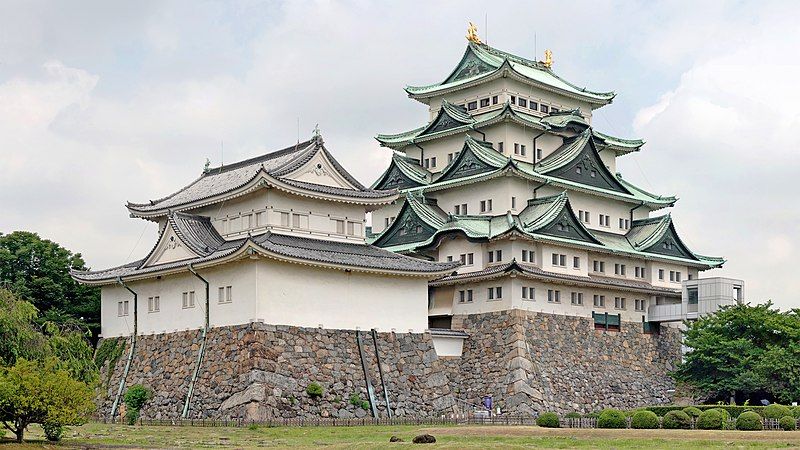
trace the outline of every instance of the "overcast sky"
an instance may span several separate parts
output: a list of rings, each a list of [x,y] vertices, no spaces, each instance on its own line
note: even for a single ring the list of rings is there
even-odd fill
[[[426,106],[405,97],[404,85],[441,82],[461,57],[467,20],[477,22],[480,35],[492,45],[522,56],[541,58],[545,47],[553,50],[556,73],[594,90],[619,92],[614,103],[595,112],[593,125],[602,132],[647,140],[643,151],[619,159],[618,167],[627,179],[659,194],[676,194],[681,200],[671,210],[679,233],[696,253],[727,257],[725,268],[704,273],[745,279],[747,299],[756,302],[770,299],[783,308],[800,307],[800,277],[795,253],[800,249],[800,190],[797,180],[800,170],[800,5],[796,2],[617,2],[613,1],[561,2],[389,2],[163,2],[46,2],[5,0],[0,7],[0,232],[30,229],[83,255],[96,270],[144,256],[156,240],[156,224],[128,217],[124,201],[142,201],[167,195],[197,177],[205,162],[235,161],[296,142],[298,117],[303,140],[319,122],[328,148],[362,182],[369,185],[385,168],[391,152],[376,145],[373,135],[408,130],[427,121]]]

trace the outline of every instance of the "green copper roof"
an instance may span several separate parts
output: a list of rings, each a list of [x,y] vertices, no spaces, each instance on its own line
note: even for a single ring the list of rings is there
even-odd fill
[[[645,141],[617,138],[598,132],[591,128],[577,110],[557,112],[541,117],[517,110],[508,101],[500,108],[473,116],[465,117],[463,107],[443,101],[443,105],[436,118],[426,125],[406,132],[395,134],[380,134],[375,137],[383,146],[395,149],[399,149],[416,142],[418,143],[456,134],[488,127],[504,121],[511,121],[526,127],[557,132],[569,130],[573,132],[582,132],[585,128],[590,128],[597,144],[614,150],[618,156],[639,150]]]
[[[430,183],[432,178],[432,174],[421,166],[414,160],[399,154],[395,153],[389,166],[373,185],[372,189],[406,189],[425,185]]]
[[[396,252],[408,252],[437,246],[440,238],[450,233],[462,234],[470,239],[486,240],[495,239],[512,232],[532,239],[584,248],[589,250],[649,258],[658,258],[708,268],[719,267],[725,262],[723,258],[701,256],[690,251],[678,237],[669,215],[636,221],[626,235],[586,229],[575,217],[566,192],[556,195],[530,200],[526,208],[516,215],[509,212],[498,216],[480,215],[448,215],[432,202],[416,196],[407,196],[397,220],[375,239],[374,244]]]
[[[484,44],[478,44],[470,42],[461,60],[454,70],[443,82],[425,86],[409,86],[405,89],[412,98],[427,98],[492,79],[508,75],[538,87],[582,100],[595,105],[604,105],[610,103],[615,96],[614,92],[595,92],[578,86],[563,79],[541,63],[507,53]]]

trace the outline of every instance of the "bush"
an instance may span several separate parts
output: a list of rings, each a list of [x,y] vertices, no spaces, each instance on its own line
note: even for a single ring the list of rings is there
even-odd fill
[[[61,425],[57,424],[52,424],[46,423],[41,425],[44,432],[45,436],[47,440],[52,442],[56,442],[60,441],[64,433],[64,429]]]
[[[369,410],[369,402],[366,400],[362,400],[358,394],[354,393],[349,397],[350,404],[355,406],[360,407],[365,410]]]
[[[655,429],[659,428],[659,420],[657,415],[651,411],[638,411],[632,416],[631,423],[631,428],[638,429]]]
[[[596,419],[599,418],[600,413],[598,412],[589,412],[591,413],[584,414],[583,417],[586,418],[592,418]]]
[[[663,420],[662,425],[664,429],[690,429],[692,420],[690,416],[686,413],[682,411],[670,411],[664,416]]]
[[[582,417],[582,416],[580,413],[576,412],[568,412],[564,417],[568,419],[578,419]]]
[[[724,405],[694,405],[693,407],[703,411],[710,409],[718,409],[725,410],[733,419],[745,411],[759,411],[765,408],[762,406],[754,406],[732,405],[722,404]],[[676,406],[652,406],[644,408],[645,409],[655,412],[658,416],[663,417],[670,411],[684,410],[684,407]]]
[[[322,396],[324,392],[322,386],[315,382],[311,382],[307,387],[306,392],[312,399],[316,399]]]
[[[708,409],[710,410],[703,411],[698,418],[695,425],[697,429],[710,430],[719,430],[723,429],[728,420],[728,414],[724,410],[718,409]]]
[[[800,419],[800,406],[795,406],[797,407],[792,408],[792,416],[797,419]]]
[[[792,416],[784,416],[779,420],[779,424],[781,428],[785,431],[792,431],[796,430],[797,426],[797,420]]]
[[[689,406],[682,409],[683,413],[684,412],[692,418],[697,418],[701,415],[703,411],[702,411],[698,408],[693,406]]]
[[[770,404],[761,410],[761,414],[763,418],[770,419],[779,419],[783,417],[792,415],[790,408],[786,406],[778,404]]]
[[[545,412],[536,419],[536,424],[541,427],[552,428],[559,428],[560,426],[559,418],[557,414],[552,412]]]
[[[627,428],[627,421],[624,413],[618,410],[614,409],[604,409],[600,414],[597,421],[597,428]]]
[[[763,425],[761,416],[757,413],[752,411],[747,411],[740,414],[736,421],[736,429],[743,431],[759,431],[763,429]]]
[[[143,385],[138,384],[129,387],[124,396],[123,400],[127,407],[126,420],[129,425],[134,425],[140,415],[140,411],[144,404],[152,398],[153,394],[151,390]]]

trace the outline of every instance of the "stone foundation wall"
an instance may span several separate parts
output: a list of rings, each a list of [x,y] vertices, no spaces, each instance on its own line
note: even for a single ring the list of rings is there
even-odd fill
[[[508,311],[455,317],[454,325],[469,332],[462,357],[437,357],[429,334],[378,333],[378,347],[391,407],[395,416],[430,416],[471,411],[484,395],[492,395],[496,405],[511,414],[532,415],[546,411],[567,412],[591,412],[607,407],[629,408],[669,402],[674,383],[668,375],[680,358],[680,334],[678,329],[665,328],[657,335],[643,334],[641,323],[623,323],[621,332],[595,330],[592,319],[521,311]],[[369,417],[371,412],[349,402],[351,395],[369,398],[354,331],[253,324],[210,329],[205,355],[190,406],[190,418],[200,418],[265,420],[270,418]],[[140,337],[126,385],[142,384],[151,388],[156,396],[142,411],[142,418],[180,418],[202,338],[198,330]],[[381,418],[387,414],[371,333],[361,332],[368,372]],[[127,352],[116,362],[108,384],[98,395],[99,413],[105,416],[109,413],[127,357]],[[314,381],[325,389],[321,399],[311,399],[305,390]]]
[[[199,418],[265,420],[270,418],[339,417],[346,418],[371,416],[370,411],[350,403],[351,395],[356,394],[362,399],[368,399],[365,379],[354,331],[273,326],[256,323],[241,326],[216,328],[209,331],[204,359],[190,406],[190,417]],[[378,347],[392,411],[395,416],[428,416],[452,413],[454,403],[447,376],[436,355],[429,334],[378,333]],[[200,345],[200,331],[140,336],[126,385],[142,384],[154,390],[154,397],[142,410],[142,418],[168,419],[180,417]],[[365,359],[380,415],[386,417],[386,404],[377,366],[374,343],[370,332],[361,332]],[[109,384],[99,399],[100,414],[105,416],[109,413],[125,363],[126,353],[116,364]],[[325,393],[318,399],[311,399],[305,390],[312,381],[321,384]]]
[[[510,412],[527,415],[550,411],[562,413],[596,411],[606,407],[629,408],[671,402],[670,391],[676,386],[668,374],[681,359],[680,330],[663,327],[659,334],[644,334],[641,323],[623,322],[620,331],[594,330],[593,319],[516,310],[512,311],[460,316],[453,321],[469,333],[460,361],[449,361],[451,388],[458,399],[475,404],[485,395],[492,395],[495,404]]]

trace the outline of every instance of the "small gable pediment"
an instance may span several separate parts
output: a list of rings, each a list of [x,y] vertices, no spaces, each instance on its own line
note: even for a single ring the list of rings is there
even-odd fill
[[[563,238],[593,243],[599,242],[582,226],[574,215],[569,207],[564,207],[560,213],[548,224],[536,230],[535,233]]]
[[[177,235],[172,227],[167,226],[160,238],[153,251],[142,266],[145,267],[170,263],[178,261],[193,259],[200,256],[189,248]]]
[[[293,180],[327,186],[349,189],[357,189],[357,187],[352,185],[345,177],[341,175],[335,167],[329,160],[322,151],[317,151],[315,155],[299,168],[287,174],[280,177]]]
[[[473,51],[469,46],[458,65],[451,74],[444,82],[444,84],[470,78],[496,70],[496,68],[490,65],[477,56]]]
[[[653,245],[641,250],[645,252],[694,260],[698,259],[683,243],[678,236],[672,224],[671,223],[668,229]]]
[[[586,142],[578,154],[569,162],[560,167],[549,172],[548,175],[583,184],[626,194],[631,194],[616,178],[608,169],[601,159],[591,138],[586,140]]]
[[[413,208],[406,202],[396,220],[390,226],[373,244],[380,247],[387,247],[424,241],[430,238],[437,230],[433,227],[418,217]]]
[[[372,188],[379,190],[402,189],[412,188],[423,185],[411,179],[400,170],[394,162],[386,175]]]
[[[475,155],[468,145],[465,145],[455,161],[445,171],[440,178],[436,180],[438,182],[461,178],[494,170],[496,168],[483,161]]]

